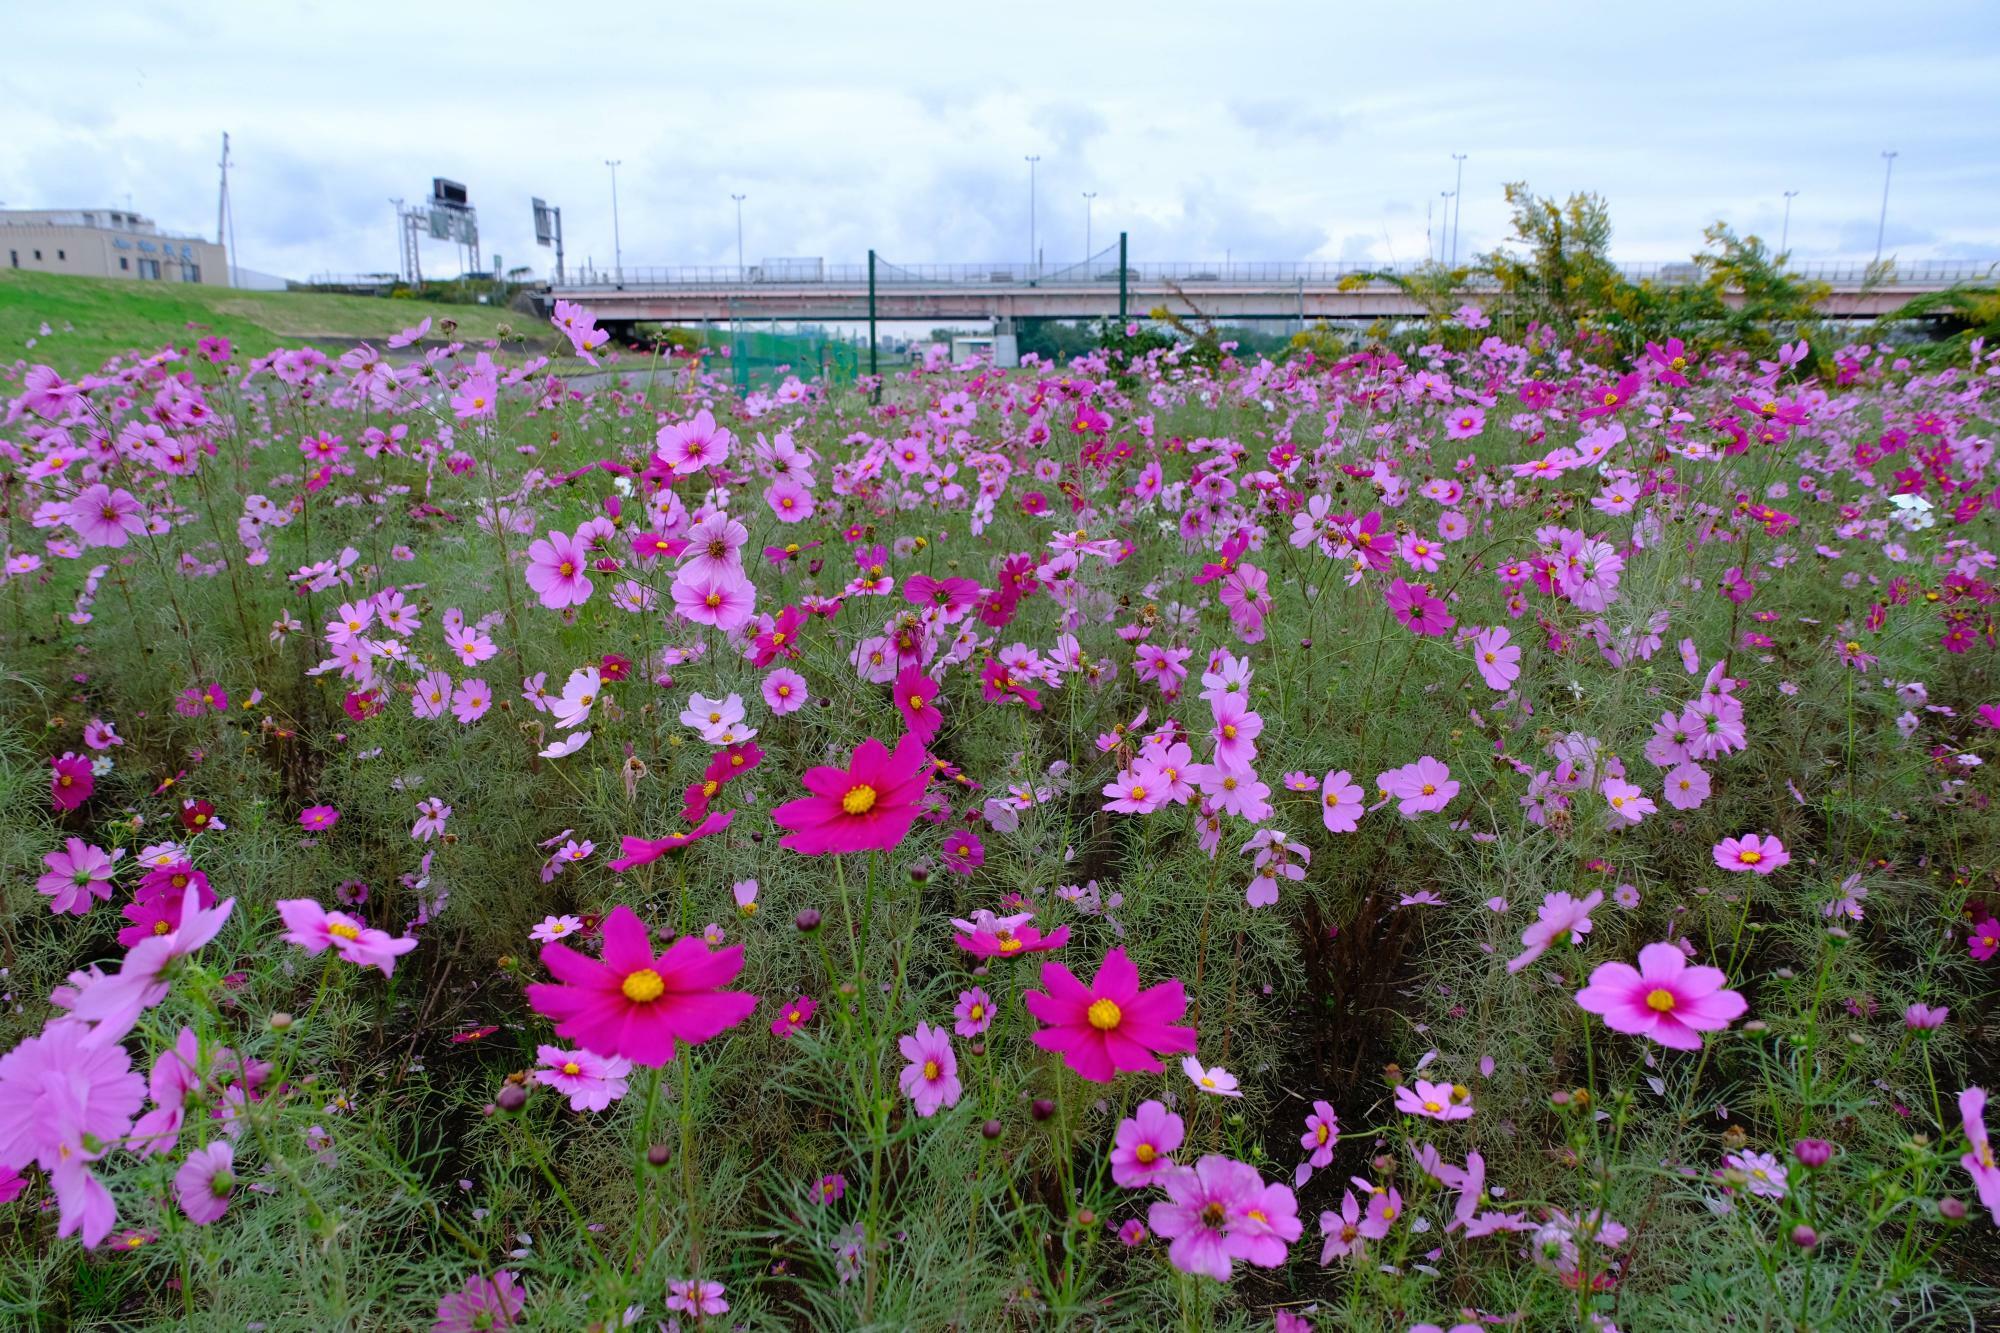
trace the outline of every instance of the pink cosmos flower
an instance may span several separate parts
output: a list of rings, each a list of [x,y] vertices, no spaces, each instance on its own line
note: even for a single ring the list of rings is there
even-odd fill
[[[735,630],[747,623],[755,612],[756,588],[740,571],[725,573],[705,572],[690,566],[682,569],[676,576],[671,588],[676,614],[691,623],[712,626],[724,630]]]
[[[377,967],[387,976],[392,974],[396,958],[414,949],[419,941],[411,937],[393,937],[338,911],[327,912],[313,899],[278,900],[275,906],[287,929],[282,938],[316,956],[330,947],[345,960],[361,967]]]
[[[1382,788],[1399,801],[1398,812],[1405,818],[1414,818],[1420,814],[1443,811],[1459,792],[1461,784],[1451,778],[1449,768],[1440,761],[1430,756],[1424,756],[1415,763],[1383,775]]]
[[[631,909],[620,904],[604,919],[602,957],[594,960],[559,943],[543,946],[540,957],[557,981],[526,986],[527,997],[535,1010],[556,1020],[556,1033],[592,1050],[648,1066],[660,1066],[674,1058],[676,1041],[699,1045],[740,1022],[756,1008],[757,996],[720,990],[742,971],[742,945],[710,951],[700,939],[686,936],[674,941],[664,954],[654,956],[646,928]]]
[[[175,1193],[183,1212],[195,1225],[208,1225],[220,1219],[226,1211],[235,1186],[233,1171],[233,1149],[227,1138],[220,1138],[190,1153],[174,1176]]]
[[[776,807],[771,814],[774,822],[788,831],[780,846],[809,855],[891,849],[901,843],[920,810],[919,801],[934,771],[919,737],[905,733],[891,753],[878,739],[868,738],[855,749],[847,769],[821,765],[807,770],[801,779],[810,794]]]
[[[1306,1117],[1306,1131],[1301,1139],[1301,1147],[1309,1153],[1309,1164],[1316,1169],[1323,1168],[1330,1164],[1339,1136],[1338,1118],[1333,1107],[1324,1100],[1316,1100],[1313,1105],[1313,1112]]]
[[[570,1108],[578,1112],[602,1111],[626,1095],[632,1063],[622,1058],[601,1056],[587,1049],[569,1050],[549,1044],[540,1044],[537,1049],[540,1065],[534,1073],[535,1081],[568,1097]]]
[[[1958,1099],[1963,1129],[1968,1141],[1968,1151],[1961,1156],[1961,1164],[1973,1179],[1980,1203],[1991,1211],[1996,1225],[2000,1225],[2000,1172],[1984,1119],[1987,1097],[1985,1089],[1975,1086],[1962,1090]]]
[[[440,1299],[431,1333],[488,1333],[492,1330],[511,1328],[516,1325],[525,1305],[525,1298],[511,1271],[499,1270],[489,1277],[478,1273],[469,1277],[461,1289]]]
[[[75,496],[68,506],[67,519],[85,547],[123,548],[132,536],[145,531],[147,526],[142,505],[132,494],[121,488],[115,491],[101,482],[86,488]]]
[[[1469,1119],[1474,1113],[1469,1092],[1458,1086],[1418,1079],[1414,1083],[1397,1087],[1395,1103],[1398,1110],[1408,1114],[1443,1121]]]
[[[900,1073],[899,1084],[906,1095],[910,1097],[920,1118],[933,1117],[939,1109],[955,1106],[962,1095],[962,1085],[956,1071],[956,1060],[948,1033],[942,1028],[920,1022],[915,1032],[899,1038],[898,1049],[909,1063]]]
[[[78,1232],[84,1245],[93,1248],[111,1233],[117,1210],[109,1193],[88,1166],[127,1134],[145,1095],[145,1080],[130,1068],[130,1056],[117,1041],[99,1042],[84,1023],[59,1019],[0,1058],[0,1176],[35,1163],[47,1174],[59,1206],[59,1237]]]
[[[1037,1046],[1060,1053],[1071,1070],[1091,1082],[1109,1082],[1118,1071],[1160,1072],[1161,1066],[1154,1052],[1188,1053],[1196,1049],[1196,1030],[1175,1023],[1185,1012],[1187,1001],[1183,984],[1176,978],[1141,991],[1137,969],[1121,948],[1110,949],[1089,986],[1085,986],[1064,966],[1051,962],[1041,966],[1042,991],[1029,991],[1022,997],[1030,1013],[1044,1025],[1030,1037]]]
[[[52,770],[50,782],[51,803],[56,812],[66,812],[81,806],[94,791],[94,777],[90,761],[67,751],[60,757],[49,760]]]
[[[108,900],[111,895],[114,856],[75,837],[68,837],[64,849],[43,854],[42,859],[48,871],[37,879],[37,891],[50,897],[50,908],[53,913],[83,915],[89,910],[94,899]]]
[[[1283,1185],[1266,1186],[1254,1167],[1213,1153],[1200,1159],[1194,1167],[1169,1174],[1163,1183],[1168,1199],[1151,1204],[1148,1220],[1154,1233],[1170,1239],[1169,1261],[1181,1271],[1228,1281],[1236,1259],[1271,1268],[1283,1262],[1287,1243],[1301,1233],[1293,1193]]]
[[[1989,916],[1976,924],[1968,935],[1967,945],[1969,955],[1973,961],[1986,961],[2000,952],[2000,921]]]
[[[1663,779],[1663,794],[1668,804],[1677,810],[1698,809],[1708,798],[1711,792],[1711,780],[1705,769],[1691,761],[1684,761],[1672,768]]]
[[[1170,1155],[1182,1145],[1185,1134],[1184,1120],[1156,1100],[1149,1099],[1140,1103],[1132,1117],[1122,1120],[1115,1129],[1113,1145],[1109,1158],[1114,1182],[1121,1187],[1131,1189],[1149,1187],[1179,1168]]]
[[[332,828],[339,821],[340,813],[335,807],[323,805],[305,807],[300,813],[299,822],[303,828],[313,831],[324,831]]]
[[[656,453],[676,476],[687,476],[722,463],[728,458],[733,440],[732,432],[718,426],[712,413],[704,407],[689,421],[661,426],[656,437]]]
[[[1714,860],[1721,869],[1731,872],[1754,872],[1760,875],[1769,875],[1789,862],[1790,855],[1778,839],[1751,834],[1746,836],[1723,838],[1713,849]]]
[[[132,1029],[143,1012],[164,1001],[169,989],[167,974],[176,962],[194,953],[216,937],[233,908],[234,898],[226,899],[211,909],[202,908],[197,893],[184,894],[180,921],[174,930],[142,939],[127,952],[118,972],[94,982],[77,996],[70,1010],[74,1017],[97,1025],[92,1039],[102,1042],[116,1042]]]
[[[593,592],[593,586],[587,576],[590,557],[586,543],[561,532],[550,530],[546,538],[535,541],[529,547],[526,581],[545,607],[557,610],[586,602]]]
[[[724,1298],[726,1288],[721,1282],[710,1280],[684,1279],[672,1279],[667,1282],[668,1296],[665,1302],[666,1309],[701,1317],[726,1313],[731,1308]]]
[[[1486,685],[1496,692],[1504,692],[1512,687],[1520,674],[1521,647],[1510,642],[1511,632],[1504,627],[1482,629],[1472,640],[1474,663]]]
[[[1689,965],[1686,955],[1673,944],[1655,943],[1640,950],[1638,969],[1622,962],[1607,962],[1594,969],[1586,986],[1576,993],[1576,1002],[1588,1012],[1599,1014],[1613,1031],[1644,1036],[1673,1049],[1696,1050],[1702,1046],[1701,1032],[1723,1029],[1747,1010],[1747,1003],[1739,993],[1725,988],[1726,977],[1719,968]]]
[[[468,725],[480,719],[489,711],[493,701],[490,687],[482,679],[467,679],[452,692],[451,704],[454,717],[460,722]]]
[[[790,667],[779,667],[765,676],[761,689],[764,700],[775,715],[782,716],[795,712],[807,703],[809,694],[804,677]]]
[[[1336,833],[1350,833],[1356,830],[1363,811],[1363,789],[1354,783],[1347,769],[1328,773],[1321,787],[1321,812],[1324,824],[1328,831]]]
[[[1568,943],[1579,946],[1592,928],[1591,913],[1604,901],[1605,895],[1600,889],[1579,900],[1562,891],[1547,894],[1538,912],[1538,920],[1524,931],[1522,939],[1527,949],[1507,963],[1508,973],[1516,973],[1534,962],[1553,944],[1566,938]]]

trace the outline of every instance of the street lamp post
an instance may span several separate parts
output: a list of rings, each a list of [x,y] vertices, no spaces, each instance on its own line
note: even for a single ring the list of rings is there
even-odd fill
[[[736,206],[738,268],[738,281],[744,280],[746,273],[744,261],[742,205],[747,198],[747,194],[732,194],[731,197]]]
[[[1086,246],[1085,255],[1086,261],[1092,252],[1092,231],[1091,224],[1092,202],[1096,196],[1096,192],[1082,192],[1086,202]]]
[[[1031,197],[1030,202],[1030,272],[1034,273],[1036,269],[1037,239],[1036,228],[1036,194],[1035,173],[1039,155],[1029,155],[1024,158],[1030,166]]]
[[[1438,245],[1438,260],[1442,263],[1445,259],[1446,243],[1450,228],[1449,224],[1453,210],[1453,202],[1456,196],[1456,191],[1441,191],[1440,195],[1443,200]]]
[[[1454,200],[1451,242],[1451,263],[1455,268],[1458,254],[1459,219],[1462,215],[1462,182],[1463,164],[1468,155],[1455,152],[1452,156],[1456,164],[1456,175],[1453,196]]]
[[[610,169],[613,201],[614,223],[614,272],[617,285],[622,286],[622,241],[619,229],[618,200],[616,177],[617,168],[622,164],[622,160],[608,160],[604,162]]]
[[[1875,255],[1875,264],[1880,265],[1886,222],[1886,211],[1894,159],[1899,155],[1895,150],[1885,150],[1881,155],[1885,161],[1885,175],[1880,215],[1878,219],[1878,234]]]
[[[1793,200],[1800,192],[1796,190],[1788,190],[1783,192],[1785,202],[1779,254],[1784,255],[1788,249],[1789,217]]]

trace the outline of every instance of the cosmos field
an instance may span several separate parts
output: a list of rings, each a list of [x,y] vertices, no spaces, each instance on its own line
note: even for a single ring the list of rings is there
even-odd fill
[[[856,1329],[1791,1330],[1968,1328],[1991,1316],[2000,1180],[1985,1121],[2000,920],[1994,435],[2000,349],[1922,355],[1865,325],[1760,343],[1562,338],[1469,302],[1418,339],[1302,343],[1279,362],[1128,328],[1077,360],[1008,371],[926,362],[879,383],[734,386],[725,360],[618,349],[583,307],[556,307],[557,356],[415,327],[377,347],[251,355],[200,331],[69,379],[28,357],[1,371],[0,802],[0,1318],[16,1328]],[[618,377],[588,393],[563,378],[583,361]]]

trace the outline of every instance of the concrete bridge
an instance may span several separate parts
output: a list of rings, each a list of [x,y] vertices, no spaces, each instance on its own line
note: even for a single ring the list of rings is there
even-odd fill
[[[1122,271],[1115,253],[1074,265],[964,264],[904,266],[875,262],[873,318],[920,321],[1100,317],[1144,314],[1157,307],[1224,320],[1369,320],[1423,315],[1425,308],[1392,283],[1363,276],[1395,266],[1273,262],[1127,264]],[[551,296],[585,303],[606,326],[645,321],[684,323],[765,320],[858,321],[871,317],[869,265],[786,259],[747,267],[642,267],[574,272],[550,289]],[[2000,276],[2000,261],[1923,261],[1874,271],[1866,264],[1805,266],[1792,270],[1800,277],[1827,283],[1831,291],[1821,310],[1830,318],[1863,319],[1887,314],[1914,297],[1961,283],[1990,283]],[[1694,264],[1621,265],[1627,279],[1680,284],[1699,279]],[[1482,292],[1475,284],[1464,295],[1477,302]]]

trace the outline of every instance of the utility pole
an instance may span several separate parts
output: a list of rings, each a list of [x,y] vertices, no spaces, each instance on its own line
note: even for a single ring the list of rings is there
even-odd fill
[[[1441,191],[1440,195],[1444,202],[1441,208],[1438,257],[1440,263],[1445,262],[1448,236],[1450,229],[1449,221],[1452,215],[1455,191]]]
[[[1118,279],[1119,284],[1118,307],[1118,315],[1122,325],[1127,318],[1128,278],[1128,234],[1122,230],[1119,235],[1119,256]]]
[[[732,194],[731,197],[736,205],[738,268],[739,270],[737,281],[743,281],[746,275],[744,260],[742,206],[747,194]]]
[[[1788,252],[1789,217],[1792,205],[1792,200],[1801,192],[1797,190],[1788,190],[1783,192],[1784,202],[1784,218],[1781,233],[1781,242],[1779,252],[1781,256]]]
[[[605,160],[605,164],[611,169],[611,179],[614,219],[614,270],[616,284],[622,288],[622,242],[619,229],[617,184],[616,183],[616,170],[622,164],[622,160]]]
[[[1453,193],[1454,199],[1451,244],[1451,266],[1456,267],[1459,249],[1459,219],[1462,215],[1462,181],[1463,165],[1467,155],[1462,153],[1455,153],[1451,154],[1456,164],[1456,177]]]
[[[873,393],[874,401],[879,404],[880,396],[876,310],[876,252],[871,248],[868,253],[868,316],[869,338],[869,375],[877,380]]]
[[[1885,174],[1880,215],[1878,219],[1878,234],[1875,252],[1875,264],[1880,265],[1886,224],[1886,213],[1893,162],[1898,155],[1896,150],[1884,150],[1881,155],[1885,161]]]
[[[1096,192],[1082,192],[1086,202],[1086,246],[1085,253],[1086,261],[1092,253],[1092,208]]]
[[[1030,272],[1034,272],[1038,252],[1036,230],[1036,165],[1039,160],[1039,155],[1029,155],[1024,158],[1030,166],[1030,183],[1031,187],[1030,210]]]
[[[228,267],[229,286],[236,286],[236,258],[231,225],[228,179],[230,136],[224,131],[222,138],[222,153],[220,163],[220,183],[218,203],[217,245],[226,247]]]

